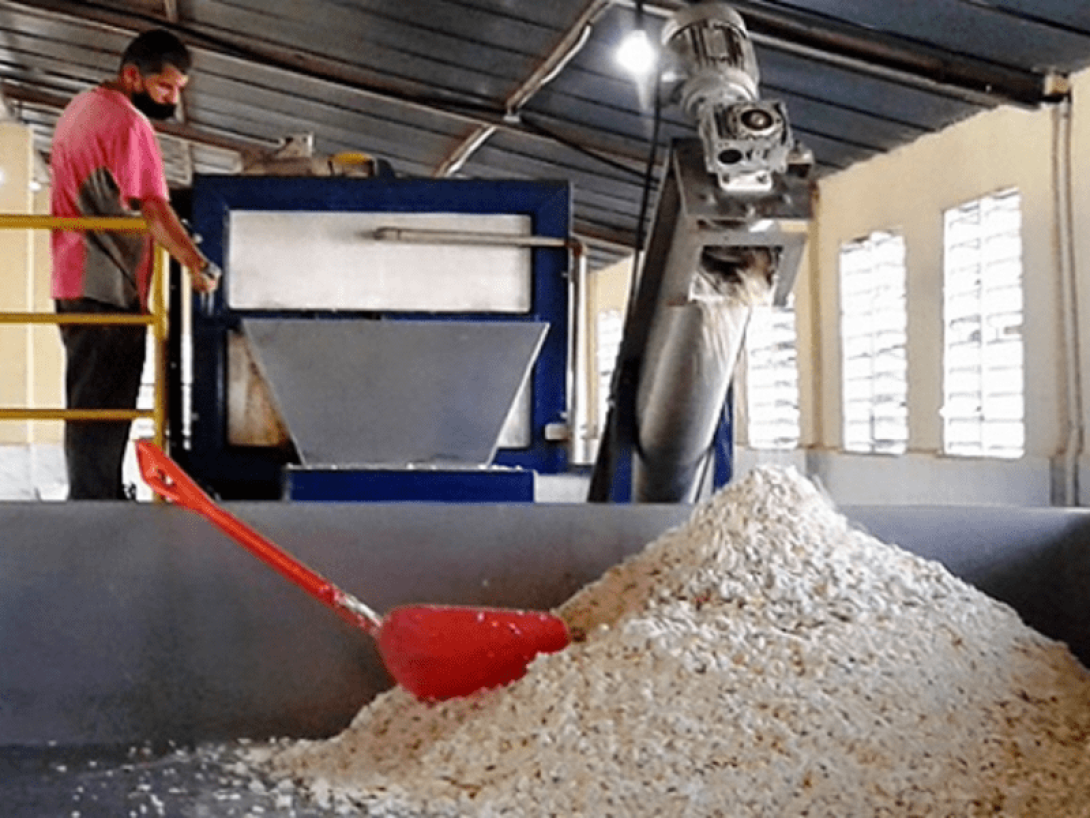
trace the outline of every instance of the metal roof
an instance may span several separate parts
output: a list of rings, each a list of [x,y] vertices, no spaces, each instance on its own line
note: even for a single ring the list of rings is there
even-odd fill
[[[73,94],[114,74],[119,54],[134,33],[156,25],[175,29],[193,49],[196,63],[184,99],[184,121],[163,128],[168,170],[177,187],[197,173],[237,173],[240,151],[272,149],[289,133],[313,132],[318,153],[361,151],[387,161],[399,175],[569,179],[573,186],[575,232],[591,244],[593,265],[618,258],[634,241],[653,129],[651,105],[614,62],[613,51],[638,17],[633,0],[310,0],[79,0],[0,0],[0,88],[14,116],[32,126],[44,154],[59,111]],[[1041,105],[1066,93],[1066,75],[1090,65],[1090,3],[1080,0],[815,0],[786,2],[740,0],[730,3],[743,17],[756,47],[763,97],[785,102],[796,137],[816,155],[816,175],[832,173],[998,104]],[[639,4],[652,37],[681,2],[662,0]],[[667,108],[658,144],[693,130],[679,110]]]

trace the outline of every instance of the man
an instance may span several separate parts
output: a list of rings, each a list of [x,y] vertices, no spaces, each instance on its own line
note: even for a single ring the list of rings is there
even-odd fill
[[[193,287],[199,292],[211,292],[218,283],[218,269],[200,252],[171,207],[161,152],[150,120],[172,117],[192,63],[187,47],[168,30],[151,30],[136,37],[124,51],[117,77],[75,97],[62,113],[55,130],[51,156],[53,215],[63,217],[144,216],[150,233],[55,231],[52,235],[53,277],[52,291],[58,313],[137,313],[147,311],[154,239],[193,274]],[[146,329],[142,326],[74,325],[60,326],[66,356],[66,395],[69,408],[116,409],[135,408],[145,356]],[[65,443],[70,499],[123,499],[122,466],[130,422],[87,421],[66,423]]]

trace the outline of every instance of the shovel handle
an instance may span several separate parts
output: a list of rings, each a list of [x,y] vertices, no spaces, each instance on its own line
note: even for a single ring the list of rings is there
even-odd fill
[[[284,551],[244,522],[216,504],[167,454],[149,440],[137,440],[136,445],[137,458],[144,481],[157,493],[166,499],[203,517],[287,579],[334,610],[348,622],[373,633],[381,623],[376,613],[353,596],[338,588],[326,579]]]
[[[151,441],[140,439],[135,444],[138,463],[144,480],[151,489],[164,498],[193,512],[206,516],[213,512],[214,502],[170,457]]]

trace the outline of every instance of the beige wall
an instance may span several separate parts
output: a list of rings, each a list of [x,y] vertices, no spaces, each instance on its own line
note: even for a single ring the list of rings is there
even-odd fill
[[[0,325],[0,349],[4,350],[0,364],[0,404],[4,407],[57,407],[63,404],[62,354],[55,326],[26,326]],[[0,310],[8,312],[51,311],[49,236],[46,231],[2,230],[0,234]],[[49,191],[39,183],[42,175],[40,161],[35,154],[33,134],[30,128],[14,122],[0,122],[0,213],[14,214],[49,213]],[[0,444],[56,443],[62,437],[61,423],[28,423],[20,421],[0,421]]]
[[[585,312],[588,324],[582,336],[585,343],[585,366],[580,388],[584,390],[590,419],[589,431],[593,437],[593,444],[587,453],[589,459],[593,460],[601,430],[597,412],[600,399],[598,380],[596,376],[598,343],[597,332],[597,316],[603,312],[618,310],[623,317],[628,302],[632,268],[632,259],[626,259],[609,267],[598,270],[589,275],[586,290],[587,306]]]
[[[1083,438],[1087,437],[1085,429],[1090,428],[1090,352],[1090,326],[1086,325],[1090,317],[1090,71],[1084,71],[1076,77],[1071,120],[1071,150],[1073,166],[1071,176],[1071,235],[1068,242],[1068,258],[1074,272],[1074,295],[1077,318],[1077,341],[1073,366],[1078,374],[1078,381],[1069,385],[1076,392],[1078,413],[1077,424],[1078,433]],[[1080,504],[1090,505],[1090,469],[1085,450],[1088,440],[1080,440],[1078,453],[1081,475]]]
[[[0,212],[22,214],[32,213],[33,200],[31,186],[33,163],[33,141],[30,129],[14,123],[0,122]],[[11,312],[29,310],[31,288],[28,273],[33,262],[33,240],[28,231],[4,230],[0,232],[0,310]],[[30,332],[26,326],[2,325],[0,332],[0,407],[22,407],[27,405],[30,373]],[[28,425],[20,421],[0,421],[0,444],[23,443],[28,439]]]
[[[1064,110],[1057,105],[1031,111],[1007,107],[985,113],[821,181],[818,208],[812,227],[808,263],[797,284],[804,468],[821,479],[834,498],[843,503],[896,502],[1051,504],[1059,501],[1074,416],[1081,431],[1090,419],[1090,407],[1079,391],[1090,379],[1090,334],[1083,330],[1083,316],[1073,316],[1064,283],[1076,282],[1078,302],[1090,309],[1090,247],[1084,226],[1090,223],[1090,74],[1074,77],[1069,174],[1063,167]],[[1025,285],[1026,455],[1015,462],[942,456],[942,211],[1013,185],[1022,195],[1024,281]],[[841,452],[838,254],[842,243],[888,228],[904,234],[907,249],[908,287],[909,453],[900,457],[848,455]],[[1063,180],[1072,185],[1073,238],[1063,242]],[[1065,332],[1076,332],[1080,361],[1072,374]],[[740,460],[746,465],[766,459],[784,459],[743,451]],[[1067,249],[1074,268],[1065,268],[1063,247]]]
[[[988,193],[1012,186],[1020,189],[1023,206],[1023,256],[1026,287],[1025,326],[1027,361],[1047,359],[1052,371],[1043,374],[1049,387],[1027,393],[1027,455],[1052,455],[1058,447],[1055,422],[1061,371],[1053,353],[1058,346],[1058,267],[1054,237],[1054,189],[1050,149],[1053,125],[1051,113],[1004,108],[978,117],[822,182],[814,235],[820,322],[827,327],[839,325],[838,255],[841,244],[878,230],[891,229],[903,234],[907,251],[909,319],[908,334],[909,398],[909,451],[938,453],[941,449],[942,359],[942,289],[943,211]],[[826,374],[811,399],[822,416],[825,439],[815,442],[840,447],[840,335],[826,332],[819,350]]]

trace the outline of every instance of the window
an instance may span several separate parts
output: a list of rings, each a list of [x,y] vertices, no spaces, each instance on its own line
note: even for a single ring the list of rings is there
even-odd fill
[[[784,307],[760,306],[754,309],[746,335],[746,372],[747,432],[749,444],[754,449],[782,450],[796,448],[800,435],[797,354],[797,335],[793,294]]]
[[[1021,201],[1018,190],[1006,190],[944,212],[944,402],[943,411],[944,447],[947,454],[1011,458],[1020,457],[1024,450],[1024,389],[1022,320]]]
[[[623,314],[621,310],[602,310],[597,315],[596,335],[597,339],[596,355],[597,401],[597,429],[604,430],[608,415],[613,374],[615,368],[623,334]]]
[[[844,448],[849,451],[869,453],[903,453],[907,440],[907,396],[905,248],[903,237],[889,232],[876,232],[865,238],[843,245],[840,252],[841,326],[843,365]]]

